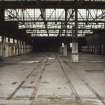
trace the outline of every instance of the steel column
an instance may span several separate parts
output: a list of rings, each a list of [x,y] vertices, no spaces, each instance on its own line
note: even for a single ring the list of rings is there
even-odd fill
[[[78,52],[78,34],[77,36],[78,32],[78,10],[79,9],[75,8],[75,25],[73,30],[74,30],[72,37],[72,62],[74,62],[74,63],[79,61]]]

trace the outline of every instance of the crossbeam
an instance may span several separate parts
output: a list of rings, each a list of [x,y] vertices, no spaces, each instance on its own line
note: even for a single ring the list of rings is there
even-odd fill
[[[53,1],[55,0],[51,1],[53,0],[49,1],[51,0],[47,1],[43,1],[37,2],[37,0],[35,1],[0,1],[0,8],[2,8],[9,9],[7,8],[12,9],[20,9],[24,8],[22,9],[29,8],[45,8],[43,9],[48,8],[55,8],[70,9],[76,9],[74,8],[81,9],[105,9],[105,1],[75,1],[77,2],[73,1]]]
[[[86,22],[89,22],[89,23],[105,23],[105,21],[100,19],[100,20],[78,20],[77,22],[80,22],[80,23],[86,23]],[[11,21],[14,21],[14,22],[43,22],[43,20],[11,20]],[[65,20],[46,20],[47,22],[63,22],[64,24]],[[75,20],[70,20],[66,22],[75,22]],[[10,20],[9,20],[10,21]]]

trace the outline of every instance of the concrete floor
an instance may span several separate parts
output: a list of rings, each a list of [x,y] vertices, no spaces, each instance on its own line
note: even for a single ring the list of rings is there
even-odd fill
[[[51,53],[40,53],[38,54],[31,54],[22,56],[7,58],[4,62],[0,64],[0,105],[105,105],[105,57],[103,56],[92,55],[80,54],[80,62],[75,64],[72,63],[71,60],[70,56],[66,57],[63,57],[57,54]]]

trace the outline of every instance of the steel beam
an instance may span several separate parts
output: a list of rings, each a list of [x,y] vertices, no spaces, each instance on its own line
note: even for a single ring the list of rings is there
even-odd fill
[[[77,19],[79,20],[76,22],[84,23],[88,22],[89,23],[104,23],[105,21],[100,19],[101,20],[83,20],[85,19],[81,20]],[[12,20],[14,21],[10,20],[13,22],[43,22],[43,20],[16,20],[18,21]],[[64,24],[65,20],[45,20],[48,22],[63,22]],[[68,20],[70,21],[66,21],[69,22],[75,22],[75,20]]]
[[[8,8],[10,9],[15,8],[13,9],[20,8],[18,9],[23,8],[62,8],[66,9],[64,8],[68,9],[72,9],[76,8],[81,9],[105,9],[105,1],[76,1],[78,2],[72,1],[53,1],[55,0],[49,1],[51,0],[47,1],[41,1],[37,2],[37,0],[35,1],[0,1],[0,8],[3,8],[8,9]]]
[[[43,20],[45,27],[48,35],[49,37],[49,32],[47,27],[46,14],[46,9],[40,9],[41,12],[41,16]]]
[[[79,57],[78,52],[78,9],[77,8],[73,9],[75,10],[75,24],[73,28],[72,39],[72,62],[75,62],[73,63],[78,62],[79,62],[79,58],[78,55]],[[76,0],[75,0],[76,2],[78,1]]]
[[[46,28],[38,28],[36,27],[36,28],[23,28],[22,30],[39,30],[40,32],[41,30],[46,30]],[[97,28],[87,28],[85,27],[84,28],[82,27],[82,28],[78,28],[78,30],[96,30]],[[61,28],[48,28],[48,30],[62,30]],[[67,30],[73,30],[71,28],[67,28]],[[104,28],[104,27],[103,27]],[[64,28],[65,29],[65,28]],[[102,29],[102,28],[101,29]],[[21,30],[21,29],[20,30]]]

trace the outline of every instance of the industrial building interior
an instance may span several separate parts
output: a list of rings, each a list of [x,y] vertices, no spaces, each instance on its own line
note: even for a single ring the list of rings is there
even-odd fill
[[[0,105],[105,105],[105,0],[0,0]]]

